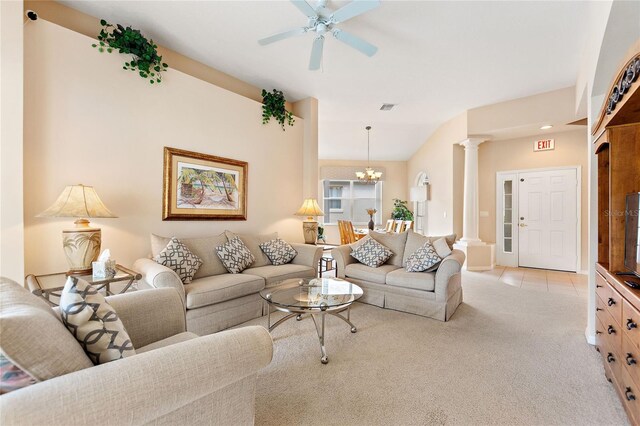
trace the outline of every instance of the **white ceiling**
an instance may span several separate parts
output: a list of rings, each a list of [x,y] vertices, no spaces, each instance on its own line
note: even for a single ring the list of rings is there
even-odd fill
[[[281,31],[306,25],[306,17],[288,1],[61,1],[67,5],[94,16],[125,25],[130,24],[139,28],[158,43],[262,88],[279,88],[292,101],[311,96],[319,99],[319,156],[325,159],[366,159],[366,125],[371,125],[371,159],[407,160],[440,124],[467,109],[574,85],[586,37],[589,2],[560,1],[544,2],[524,2],[384,1],[378,8],[338,26],[378,46],[378,53],[372,59],[328,36],[325,44],[322,71],[307,70],[313,34],[307,34],[262,47],[256,40]],[[384,102],[400,104],[391,112],[378,111]],[[348,2],[329,2],[327,7],[335,9]]]

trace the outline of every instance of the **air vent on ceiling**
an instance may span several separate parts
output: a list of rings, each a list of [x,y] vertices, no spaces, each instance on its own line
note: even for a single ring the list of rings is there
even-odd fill
[[[389,111],[393,109],[396,105],[397,104],[384,103],[380,108],[381,111]]]

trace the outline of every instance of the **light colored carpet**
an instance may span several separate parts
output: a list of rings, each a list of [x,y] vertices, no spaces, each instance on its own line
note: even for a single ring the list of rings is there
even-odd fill
[[[274,360],[259,376],[256,400],[256,425],[330,424],[351,425],[397,424],[401,425],[466,424],[614,425],[627,423],[626,417],[612,387],[604,377],[599,355],[585,340],[586,297],[528,290],[503,284],[478,274],[468,273],[463,279],[465,301],[448,323],[362,304],[355,304],[352,310],[352,320],[358,328],[357,334],[350,333],[347,324],[336,318],[327,316],[327,347],[330,363],[322,366],[316,333],[311,318],[300,321],[291,320],[274,329]],[[266,325],[266,316],[247,323]]]

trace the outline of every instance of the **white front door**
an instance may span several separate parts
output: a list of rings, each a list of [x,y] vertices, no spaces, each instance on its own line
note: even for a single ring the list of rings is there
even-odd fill
[[[519,195],[518,212],[518,222],[519,266],[570,271],[576,271],[577,257],[577,234],[578,230],[577,205],[577,176],[576,169],[522,172],[518,174],[518,191]]]

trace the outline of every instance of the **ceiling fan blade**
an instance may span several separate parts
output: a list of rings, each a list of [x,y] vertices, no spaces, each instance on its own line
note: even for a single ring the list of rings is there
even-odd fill
[[[334,37],[350,46],[366,55],[370,57],[374,55],[378,51],[377,47],[356,36],[341,30],[333,30]]]
[[[380,0],[353,0],[353,1],[344,6],[333,13],[330,17],[330,21],[334,23],[340,23],[364,13],[373,9],[380,5]]]
[[[317,70],[320,68],[322,57],[323,51],[324,37],[320,36],[314,40],[312,48],[310,60],[309,65],[309,70]]]
[[[309,18],[313,19],[317,19],[318,17],[317,13],[316,12],[313,7],[308,4],[305,0],[291,0],[292,3],[304,14]]]
[[[287,31],[280,33],[258,40],[259,45],[266,45],[278,41],[306,33],[308,29],[304,27],[303,28],[299,28]]]

